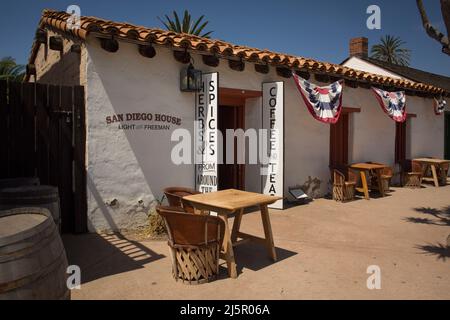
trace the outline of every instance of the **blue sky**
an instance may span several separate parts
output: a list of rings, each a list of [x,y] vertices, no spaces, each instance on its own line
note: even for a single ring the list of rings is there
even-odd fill
[[[42,9],[49,8],[65,11],[68,5],[75,4],[81,6],[82,14],[153,27],[162,27],[157,18],[175,9],[179,11],[187,9],[196,17],[204,13],[210,22],[208,30],[214,30],[212,37],[239,44],[312,58],[340,64],[348,55],[348,42],[351,37],[365,36],[369,38],[369,45],[377,43],[382,35],[389,34],[401,37],[412,51],[411,66],[432,72],[450,76],[450,57],[441,52],[441,46],[424,33],[414,0],[385,1],[381,0],[357,0],[337,1],[333,0],[295,1],[280,0],[274,1],[211,1],[192,0],[188,1],[158,1],[150,0],[142,1],[84,0],[74,1],[52,0],[45,1],[16,0],[12,1],[2,1],[0,15],[0,57],[9,56],[15,57],[19,63],[26,63],[29,52]],[[366,26],[367,15],[366,10],[371,3],[381,7],[381,30],[369,30]],[[445,31],[438,0],[425,1],[430,20],[442,31]]]

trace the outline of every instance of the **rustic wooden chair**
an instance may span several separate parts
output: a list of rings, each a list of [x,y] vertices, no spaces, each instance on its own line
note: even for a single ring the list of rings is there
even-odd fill
[[[404,187],[415,188],[420,188],[421,186],[423,174],[423,170],[422,165],[418,162],[408,159],[401,162],[402,172],[402,184]]]
[[[392,179],[394,175],[394,171],[392,167],[387,167],[382,169],[381,170],[381,182],[383,186],[384,191],[387,192],[390,190],[391,183],[391,179]],[[377,176],[375,172],[371,173],[371,188],[376,190],[378,189],[378,185]],[[382,163],[372,162],[367,162],[370,163],[376,164],[380,164]]]
[[[191,284],[199,284],[211,281],[216,278],[219,273],[219,262],[220,250],[222,245],[224,230],[224,222],[218,217],[206,215],[199,215],[179,212],[179,207],[167,207],[159,206],[155,209],[164,219],[166,224],[168,235],[168,244],[171,250],[173,275],[176,281],[180,280],[184,283]]]
[[[354,199],[355,194],[355,190],[357,182],[357,176],[354,172],[350,170],[345,166],[341,166],[337,167],[332,167],[332,173],[333,187],[332,196],[334,200],[344,202],[349,201]]]
[[[449,164],[448,163],[441,165],[438,169],[437,175],[438,173],[439,184],[441,185],[445,185],[447,184],[447,180],[449,169]]]
[[[164,193],[169,203],[169,206],[174,207],[178,207],[183,208],[186,212],[191,213],[202,213],[201,211],[197,211],[190,203],[182,200],[184,196],[199,194],[201,193],[193,189],[181,187],[170,187],[165,189],[164,188]]]

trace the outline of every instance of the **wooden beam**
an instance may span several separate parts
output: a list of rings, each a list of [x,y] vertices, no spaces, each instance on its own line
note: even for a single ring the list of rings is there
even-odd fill
[[[48,34],[46,30],[39,28],[36,32],[35,39],[37,43],[46,44],[47,44],[47,42]]]
[[[186,64],[190,63],[191,61],[191,56],[189,52],[185,51],[173,51],[173,53],[175,60],[181,63]]]
[[[117,40],[109,38],[110,39],[100,39],[101,46],[105,51],[113,53],[117,52],[119,49],[119,44]]]
[[[34,64],[27,64],[26,69],[26,74],[29,76],[34,75],[32,76],[36,76],[36,68]]]
[[[326,83],[330,82],[330,77],[328,75],[324,74],[314,74],[314,77],[317,81]]]
[[[285,78],[290,78],[292,76],[292,72],[291,69],[284,67],[277,67],[276,70],[278,76]]]
[[[152,58],[156,56],[156,51],[154,47],[150,44],[146,45],[139,45],[138,48],[140,54],[144,57],[148,58]]]
[[[62,52],[64,48],[64,44],[63,39],[61,36],[52,36],[51,38],[50,36],[49,45],[50,49],[53,50]]]
[[[264,74],[268,74],[269,72],[269,66],[266,64],[255,64],[254,67],[256,72]]]
[[[202,60],[205,65],[213,67],[218,67],[220,63],[220,59],[216,56],[212,55],[202,55]]]
[[[308,71],[304,71],[296,70],[295,73],[300,77],[306,80],[309,80],[310,78],[310,73]]]
[[[361,108],[347,107],[343,107],[343,110],[341,110],[345,113],[353,113],[357,112],[357,113],[361,112]]]
[[[250,98],[261,97],[262,95],[262,91],[232,88],[228,88],[220,87],[219,90],[219,95],[224,95],[240,97],[246,99]]]
[[[232,70],[243,72],[245,68],[245,62],[241,60],[238,61],[228,60],[229,66]]]

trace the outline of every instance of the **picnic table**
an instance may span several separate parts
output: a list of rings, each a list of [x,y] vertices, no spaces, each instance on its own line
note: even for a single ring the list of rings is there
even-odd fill
[[[275,249],[271,225],[269,216],[268,205],[282,199],[278,197],[232,189],[222,191],[186,196],[182,200],[189,202],[195,208],[200,210],[217,212],[218,216],[224,221],[225,227],[223,245],[223,253],[220,257],[226,260],[229,276],[232,278],[237,278],[237,271],[233,247],[244,242],[251,240],[258,242],[265,245],[273,261],[277,261],[277,257]],[[264,230],[265,238],[257,237],[246,233],[240,232],[240,227],[244,209],[255,206],[259,206],[261,213],[261,217]],[[230,232],[228,221],[229,215],[236,213],[232,229]],[[238,238],[244,239],[238,242]]]
[[[370,200],[368,184],[367,182],[370,172],[375,172],[376,178],[377,176],[378,189],[382,197],[385,197],[385,192],[381,177],[381,171],[389,166],[383,164],[377,163],[355,163],[350,165],[350,168],[354,170],[359,172],[361,177],[362,188],[358,187],[354,189],[360,192],[363,192],[366,200]]]
[[[446,175],[445,177],[443,176],[439,177],[437,172],[439,171],[441,175],[446,174],[447,174],[446,170],[443,170],[442,166],[446,164],[450,164],[450,160],[439,159],[435,158],[417,158],[412,160],[422,164],[424,168],[423,169],[423,173],[425,173],[427,168],[427,167],[431,167],[432,175],[433,180],[435,187],[439,187],[439,182],[440,178],[441,180],[446,182]]]

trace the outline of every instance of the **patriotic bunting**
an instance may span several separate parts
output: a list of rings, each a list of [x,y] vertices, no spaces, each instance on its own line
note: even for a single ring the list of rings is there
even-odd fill
[[[446,101],[441,97],[438,99],[434,98],[434,104],[433,102],[434,107],[434,111],[436,115],[440,115],[444,113],[446,105]]]
[[[295,73],[293,73],[293,77],[303,99],[310,113],[317,120],[326,123],[334,124],[338,121],[342,108],[342,100],[343,86],[341,81],[335,82],[328,86],[320,87],[300,77]]]
[[[401,91],[395,92],[390,92],[386,91],[373,87],[371,87],[381,107],[386,114],[396,122],[404,122],[407,116],[406,109],[406,99],[405,92]]]

